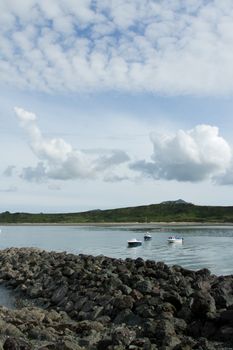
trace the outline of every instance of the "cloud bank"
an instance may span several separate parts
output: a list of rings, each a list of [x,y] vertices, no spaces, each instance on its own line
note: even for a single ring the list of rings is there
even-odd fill
[[[206,180],[219,184],[226,185],[233,185],[233,166],[232,149],[225,139],[219,135],[219,130],[216,126],[206,125],[198,125],[190,130],[179,130],[173,134],[164,133],[164,134],[152,132],[150,137],[153,147],[153,153],[150,155],[145,155],[144,159],[132,162],[131,160],[136,155],[128,155],[124,150],[114,149],[93,149],[82,151],[75,149],[62,138],[48,138],[44,137],[37,124],[37,118],[35,114],[27,111],[19,107],[15,107],[15,112],[22,127],[27,135],[29,145],[37,160],[37,164],[23,168],[21,172],[21,178],[30,182],[44,182],[50,179],[55,180],[65,180],[86,179],[93,180],[100,179],[106,182],[136,181],[138,172],[142,178],[150,178],[156,180],[174,180],[182,182],[198,182]],[[5,175],[11,176],[15,166],[11,165],[5,171]]]
[[[131,164],[131,169],[138,171],[144,175],[157,179],[184,181],[196,182],[208,179],[212,179],[216,176],[225,175],[230,167],[232,154],[231,149],[227,142],[219,135],[219,131],[217,127],[208,125],[199,125],[189,131],[180,130],[174,135],[151,134],[151,138],[153,145],[153,152],[150,162],[143,160],[135,162]]]
[[[103,173],[129,160],[128,154],[120,150],[110,150],[106,151],[106,154],[93,157],[89,156],[84,152],[75,149],[61,138],[45,138],[41,132],[37,125],[37,118],[35,114],[27,111],[19,107],[15,107],[14,109],[21,125],[28,135],[30,148],[39,161],[36,166],[30,166],[23,169],[21,176],[24,180],[31,181],[42,182],[48,179],[64,180],[79,179],[93,179],[97,177],[100,172]]]
[[[142,91],[165,94],[230,95],[233,91],[233,2],[226,0],[217,1],[213,0],[205,1],[196,0],[188,1],[179,0],[175,1],[131,0],[115,0],[111,1],[101,0],[60,0],[54,1],[22,0],[18,2],[10,0],[2,0],[0,4],[0,79],[2,83],[26,89],[44,91],[85,91],[108,90]]]

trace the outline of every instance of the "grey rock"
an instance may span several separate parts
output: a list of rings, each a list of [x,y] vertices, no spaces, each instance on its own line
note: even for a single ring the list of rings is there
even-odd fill
[[[116,324],[120,324],[135,325],[140,325],[142,321],[141,317],[137,315],[136,315],[129,309],[125,309],[121,311],[117,314],[117,315],[113,321]]]
[[[121,345],[128,346],[136,337],[136,332],[129,329],[130,328],[120,326],[115,328],[112,333],[112,343],[116,345]]]
[[[193,299],[191,305],[191,310],[195,316],[199,317],[200,318],[205,318],[207,315],[207,313],[215,313],[216,311],[216,307],[214,298],[207,292],[199,291],[194,294]]]
[[[55,290],[54,294],[53,294],[51,299],[52,303],[58,304],[59,303],[63,300],[66,295],[68,290],[68,286],[66,285],[62,285],[57,289]]]
[[[102,349],[115,350],[127,349],[162,350],[179,349],[186,350],[193,349],[227,349],[229,341],[233,343],[232,335],[233,331],[233,276],[218,277],[210,274],[209,270],[190,271],[179,266],[169,267],[165,263],[140,259],[114,259],[101,256],[97,257],[81,254],[77,256],[63,252],[47,252],[32,248],[12,248],[0,251],[0,278],[17,291],[19,298],[26,301],[18,304],[19,310],[9,310],[0,307],[0,342],[8,337],[15,339],[10,342],[17,348],[17,339],[24,339],[29,346],[47,349],[71,350],[84,348],[88,350]],[[21,294],[32,299],[20,298]],[[40,307],[34,308],[35,303]]]
[[[30,344],[22,339],[14,338],[10,337],[6,339],[3,345],[3,349],[6,350],[32,350],[33,348]]]
[[[136,283],[135,288],[140,292],[144,294],[144,293],[148,293],[148,294],[152,292],[153,287],[151,282],[148,280],[144,280],[142,281],[138,281],[140,282]]]

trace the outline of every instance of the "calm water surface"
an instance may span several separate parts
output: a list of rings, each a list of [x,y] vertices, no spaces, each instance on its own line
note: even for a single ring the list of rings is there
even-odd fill
[[[46,250],[65,251],[77,254],[82,253],[94,255],[104,255],[119,258],[135,258],[140,257],[157,261],[163,261],[170,265],[178,264],[184,267],[195,270],[206,267],[210,269],[212,273],[219,275],[233,274],[233,227],[229,226],[209,227],[173,227],[157,229],[159,227],[122,227],[64,226],[2,226],[0,236],[0,249],[11,247],[38,247]],[[127,248],[127,240],[134,238],[143,239],[143,235],[148,230],[152,235],[152,241],[143,242],[141,247],[131,248]],[[184,242],[171,244],[167,243],[168,235],[180,235],[184,238]]]

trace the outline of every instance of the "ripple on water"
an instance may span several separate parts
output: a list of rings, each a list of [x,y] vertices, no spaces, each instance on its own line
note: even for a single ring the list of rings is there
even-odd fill
[[[82,253],[96,255],[104,255],[116,258],[135,258],[140,257],[157,261],[163,261],[170,265],[178,264],[186,268],[200,269],[205,267],[211,269],[212,273],[223,275],[233,273],[233,231],[232,227],[178,227],[163,228],[162,232],[150,226],[150,232],[152,235],[152,240],[148,242],[143,242],[142,247],[132,248],[127,248],[127,240],[134,238],[143,239],[144,233],[148,231],[148,227],[141,228],[133,227],[105,227],[57,226],[7,226],[2,229],[0,247],[4,248],[12,246],[19,247],[27,247],[34,246],[42,249],[60,251],[65,251],[77,254]],[[184,237],[184,244],[168,244],[167,239],[169,235],[178,235]]]

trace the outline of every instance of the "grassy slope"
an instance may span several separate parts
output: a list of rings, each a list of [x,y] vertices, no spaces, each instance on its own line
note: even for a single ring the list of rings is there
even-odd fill
[[[13,213],[5,212],[0,214],[0,223],[87,223],[98,222],[102,223],[119,222],[157,222],[161,221],[170,222],[227,222],[233,222],[233,207],[198,206],[191,204],[177,204],[171,203],[169,204],[155,204],[151,205],[125,208],[106,210],[97,210],[78,213],[45,214]]]

